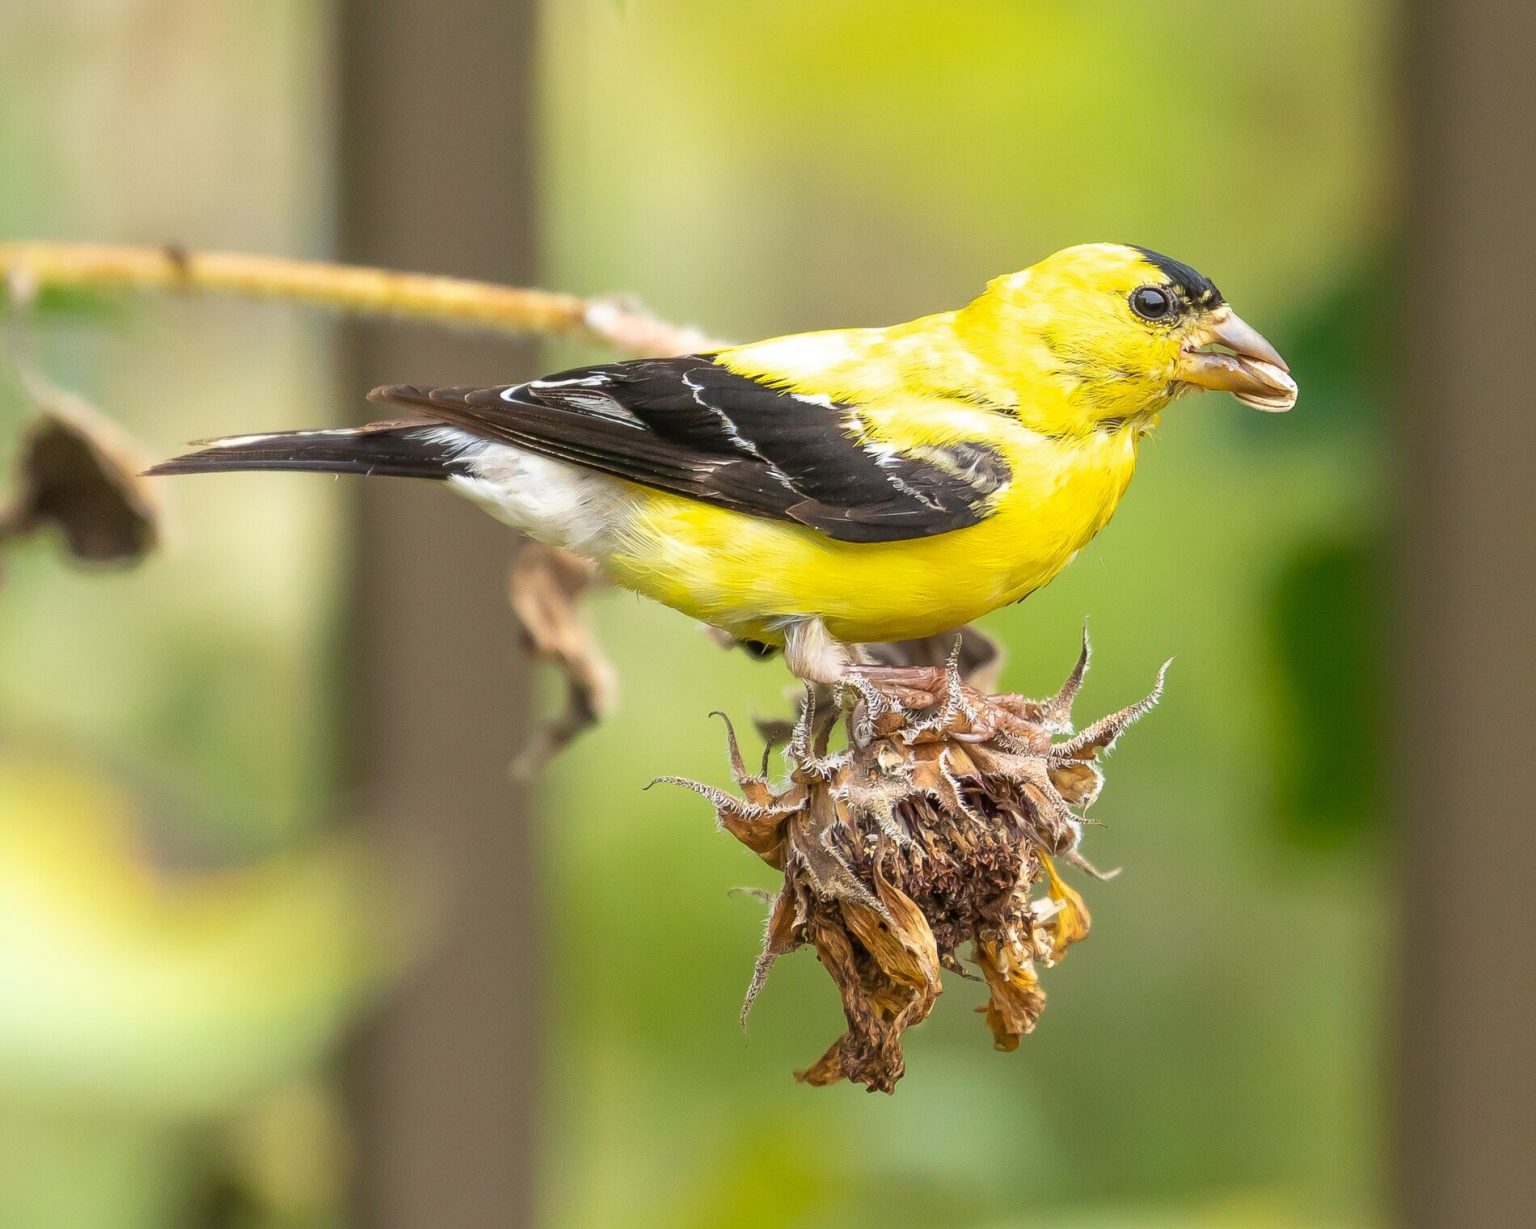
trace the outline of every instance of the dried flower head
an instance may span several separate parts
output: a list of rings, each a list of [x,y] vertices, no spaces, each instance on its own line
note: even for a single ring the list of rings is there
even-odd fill
[[[984,693],[964,683],[957,667],[871,667],[861,672],[842,717],[847,749],[827,754],[840,711],[817,708],[809,695],[786,752],[791,771],[782,786],[770,785],[765,770],[749,775],[728,720],[730,764],[742,797],[691,781],[668,777],[710,799],[724,828],[783,875],[743,1010],[743,1020],[776,958],[810,943],[841,991],[848,1030],[798,1079],[820,1086],[845,1078],[888,1093],[903,1074],[902,1033],[928,1016],[941,989],[942,968],[973,977],[959,958],[963,948],[990,990],[984,1013],[997,1048],[1011,1051],[1034,1026],[1045,1002],[1036,969],[1050,966],[1089,931],[1090,917],[1082,899],[1057,873],[1057,858],[1097,875],[1078,851],[1085,809],[1098,794],[1103,778],[1096,760],[1161,694],[1162,673],[1149,697],[1071,735],[1070,709],[1089,663],[1087,638],[1077,665],[1059,692],[1047,701]]]

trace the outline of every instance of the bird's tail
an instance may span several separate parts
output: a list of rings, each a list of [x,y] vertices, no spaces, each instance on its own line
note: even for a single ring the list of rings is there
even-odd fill
[[[150,476],[241,471],[298,471],[443,479],[468,472],[461,460],[452,429],[429,421],[377,423],[352,429],[286,431],[195,441],[199,449],[157,464],[144,472]]]

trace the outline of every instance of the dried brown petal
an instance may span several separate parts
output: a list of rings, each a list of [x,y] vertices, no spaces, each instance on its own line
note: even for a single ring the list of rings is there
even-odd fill
[[[941,989],[940,966],[935,939],[926,919],[913,901],[898,889],[886,882],[877,865],[874,876],[876,893],[883,909],[877,910],[859,901],[843,900],[838,903],[848,928],[873,958],[886,978],[914,992],[914,1003],[926,999],[926,1005],[916,1019],[922,1018]]]

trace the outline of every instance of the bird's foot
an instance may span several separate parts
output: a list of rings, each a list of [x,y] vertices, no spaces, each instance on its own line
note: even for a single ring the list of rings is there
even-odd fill
[[[932,666],[891,666],[868,663],[849,664],[841,680],[844,687],[862,695],[872,691],[896,706],[910,710],[921,710],[934,706],[950,690],[948,667]]]
[[[1052,735],[1071,731],[1071,708],[1089,663],[1090,653],[1086,630],[1078,662],[1057,695],[1041,700],[1010,693],[994,694],[965,682],[960,665],[958,639],[945,665],[886,665],[863,662],[848,665],[839,686],[845,705],[854,711],[853,728],[874,737],[899,732],[905,741],[914,742],[940,737],[959,742],[983,743],[995,741],[1023,753],[1043,754]]]
[[[899,734],[907,743],[941,738],[962,742],[1014,741],[1022,749],[1040,727],[1030,720],[1025,706],[1035,703],[1015,694],[991,695],[964,682],[956,666],[884,666],[861,664],[850,667],[842,682],[844,705],[853,711],[853,728],[874,737]]]

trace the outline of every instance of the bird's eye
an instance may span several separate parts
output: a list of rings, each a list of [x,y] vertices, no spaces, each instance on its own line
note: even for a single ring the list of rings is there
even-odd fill
[[[1172,314],[1175,305],[1173,297],[1165,290],[1156,286],[1143,286],[1134,291],[1130,297],[1131,306],[1138,316],[1150,321],[1162,320]]]

